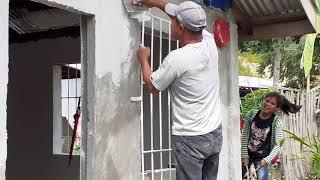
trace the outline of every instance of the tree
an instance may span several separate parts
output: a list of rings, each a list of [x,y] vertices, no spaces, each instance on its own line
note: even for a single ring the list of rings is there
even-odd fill
[[[304,70],[300,68],[300,62],[304,48],[305,36],[299,36],[295,37],[285,37],[283,40],[283,46],[281,63],[280,68],[280,82],[284,82],[286,85],[288,87],[300,89],[304,89],[306,86],[306,81],[304,77]],[[265,70],[269,70],[271,72],[270,79],[273,75],[273,64],[276,57],[276,51],[278,47],[279,38],[272,38],[274,39],[263,40],[259,40],[239,43],[239,49],[241,53],[261,54],[262,60],[259,64],[259,68],[257,70],[259,74],[264,74]],[[319,83],[320,65],[320,36],[319,34],[317,40],[316,38],[315,46],[313,62],[314,65],[310,72],[311,78],[311,86],[315,86]]]

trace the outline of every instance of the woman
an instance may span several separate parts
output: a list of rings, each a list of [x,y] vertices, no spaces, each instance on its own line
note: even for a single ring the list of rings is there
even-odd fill
[[[242,146],[241,150],[242,158],[242,163],[246,166],[250,166],[253,162],[258,169],[257,173],[258,177],[258,180],[268,180],[268,167],[267,167],[280,151],[281,148],[279,144],[280,141],[283,137],[283,120],[280,114],[275,112],[279,109],[288,116],[289,113],[295,113],[299,111],[301,107],[293,104],[283,96],[276,92],[272,92],[267,94],[262,103],[262,110],[254,110],[250,111],[245,119],[245,125],[242,136],[241,140]]]

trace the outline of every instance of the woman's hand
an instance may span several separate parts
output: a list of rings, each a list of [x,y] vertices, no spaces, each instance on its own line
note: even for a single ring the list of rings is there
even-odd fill
[[[249,164],[249,158],[248,157],[244,157],[242,160],[243,165],[248,166]]]
[[[259,167],[264,167],[266,164],[265,160],[262,159],[259,164]]]

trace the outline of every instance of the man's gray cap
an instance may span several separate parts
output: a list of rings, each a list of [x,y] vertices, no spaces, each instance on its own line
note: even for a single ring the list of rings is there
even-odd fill
[[[206,16],[205,12],[201,6],[191,1],[186,1],[176,5],[171,3],[167,3],[165,7],[165,11],[168,15],[176,17],[179,22],[183,24],[186,28],[192,31],[201,31],[206,25]]]

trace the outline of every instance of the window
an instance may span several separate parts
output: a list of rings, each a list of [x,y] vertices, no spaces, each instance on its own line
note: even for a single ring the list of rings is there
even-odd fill
[[[76,112],[79,105],[81,107],[81,76],[81,64],[65,64],[63,65],[55,65],[53,68],[53,154],[69,154],[73,131],[75,122],[74,115]],[[81,135],[81,115],[79,121],[76,132],[76,136],[73,151],[74,155],[80,155]]]
[[[170,95],[167,90],[160,92],[158,97],[149,93],[143,82],[141,82],[142,106],[141,130],[142,166],[142,180],[167,179],[169,180],[174,179],[173,156],[171,146],[171,126],[170,103]],[[150,21],[142,23],[142,41],[146,46],[151,48],[151,61],[150,65],[153,70],[156,70],[162,62],[164,57],[172,50],[178,48],[178,42],[171,41],[170,32],[170,22],[166,20],[153,16],[151,16]]]

